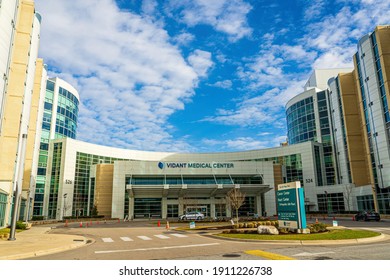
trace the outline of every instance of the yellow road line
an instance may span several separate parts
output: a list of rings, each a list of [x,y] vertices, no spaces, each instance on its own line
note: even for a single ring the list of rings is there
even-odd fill
[[[250,251],[245,251],[246,254],[254,255],[256,256],[263,257],[267,259],[274,260],[294,260],[296,259],[287,256],[276,254],[264,251],[258,250],[248,250]]]

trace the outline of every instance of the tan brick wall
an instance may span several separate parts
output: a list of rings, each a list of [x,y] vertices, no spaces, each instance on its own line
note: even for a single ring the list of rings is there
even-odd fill
[[[364,129],[360,112],[358,99],[358,94],[359,94],[355,80],[354,73],[339,74],[340,90],[343,105],[343,111],[345,123],[345,127],[348,149],[348,154],[350,163],[352,182],[358,186],[370,184],[370,180],[369,163],[367,157],[366,145],[363,138],[364,136],[362,129]]]
[[[114,164],[100,164],[96,166],[95,192],[95,205],[97,206],[98,214],[107,217],[111,217],[112,209],[112,202],[113,182],[113,178]]]
[[[34,2],[31,0],[25,0],[21,2],[19,7],[14,40],[14,47],[11,60],[7,92],[6,96],[2,126],[2,133],[0,137],[0,149],[2,152],[0,159],[1,172],[0,173],[0,181],[9,182],[13,179],[17,149],[20,120],[22,109],[22,105],[25,89],[26,72],[28,61],[28,56],[30,48],[30,37],[32,30],[32,26],[34,18]]]

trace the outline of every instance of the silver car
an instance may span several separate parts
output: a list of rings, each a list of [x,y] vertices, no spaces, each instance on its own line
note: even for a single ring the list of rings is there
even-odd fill
[[[181,216],[180,215],[180,220],[203,220],[204,218],[204,214],[199,212],[187,212],[187,213]]]

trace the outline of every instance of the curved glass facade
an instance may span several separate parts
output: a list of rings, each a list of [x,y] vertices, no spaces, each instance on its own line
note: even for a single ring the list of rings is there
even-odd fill
[[[69,91],[59,86],[59,94],[58,99],[57,112],[55,132],[55,138],[69,137],[75,140],[76,136],[77,123],[78,113],[78,109],[79,101],[76,96]]]
[[[300,101],[299,101],[288,108],[286,112],[287,118],[288,140],[289,144],[295,144],[299,143],[313,140],[317,140],[317,139],[314,110],[313,97],[309,97]]]
[[[286,113],[288,136],[288,144],[296,144],[308,141],[316,141],[323,144],[323,151],[325,166],[325,173],[326,179],[325,183],[320,177],[318,180],[318,185],[321,186],[325,184],[332,185],[336,183],[332,146],[330,125],[327,101],[327,91],[322,91],[318,92],[313,92],[313,94],[296,102],[287,108]],[[320,129],[317,131],[316,122],[316,115],[315,110],[318,110],[318,122]],[[317,175],[321,175],[321,167],[317,166]]]
[[[49,141],[52,139],[58,139],[66,137],[75,139],[76,135],[79,101],[77,92],[73,93],[63,87],[67,86],[65,82],[57,78],[47,80],[46,87],[46,91],[42,124],[39,158],[37,176],[34,204],[33,216],[41,216],[43,212],[43,206],[45,186],[49,145]],[[55,122],[55,132],[51,131],[53,122]],[[57,81],[58,83],[56,88]]]

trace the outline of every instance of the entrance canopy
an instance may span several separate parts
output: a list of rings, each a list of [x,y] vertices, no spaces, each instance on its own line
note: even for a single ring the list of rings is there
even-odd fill
[[[213,185],[211,184],[201,185],[135,185],[127,184],[126,189],[130,197],[148,197],[152,196],[157,197],[169,197],[173,198],[184,197],[203,197],[207,198],[214,197],[225,197],[230,190],[234,188],[238,188],[243,193],[247,196],[255,196],[260,195],[267,192],[272,189],[269,185],[257,184],[250,184],[246,185],[236,184],[219,184]]]

